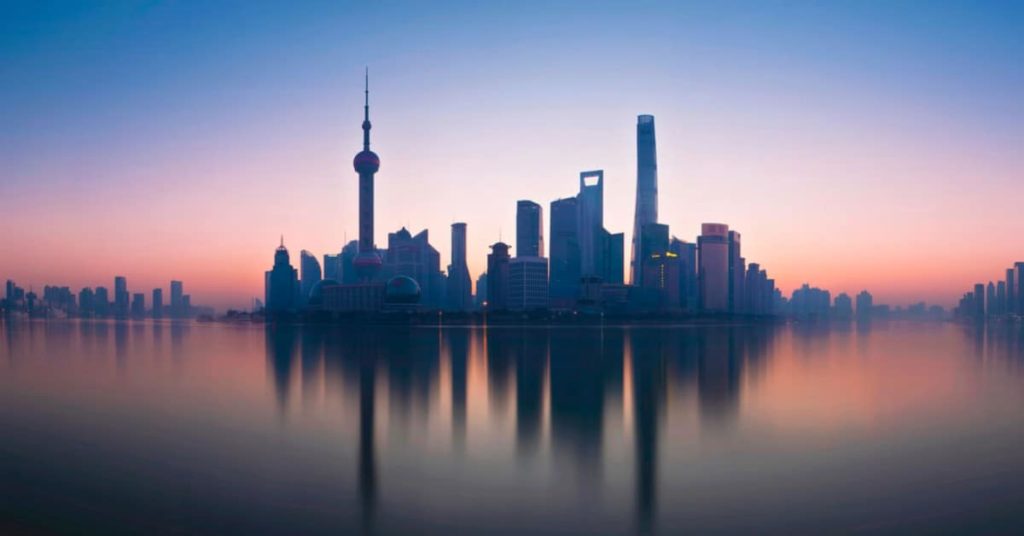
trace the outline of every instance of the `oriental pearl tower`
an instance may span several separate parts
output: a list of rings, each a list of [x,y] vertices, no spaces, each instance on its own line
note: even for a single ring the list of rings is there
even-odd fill
[[[360,283],[372,282],[382,266],[382,261],[374,245],[374,176],[380,165],[380,158],[370,150],[370,134],[371,124],[369,118],[368,91],[368,71],[365,82],[364,120],[362,124],[363,136],[363,150],[356,155],[353,162],[354,169],[359,174],[359,230],[358,253],[354,261],[354,267]]]

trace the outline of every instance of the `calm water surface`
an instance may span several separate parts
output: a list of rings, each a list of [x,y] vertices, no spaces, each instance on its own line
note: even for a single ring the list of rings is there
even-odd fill
[[[1024,336],[1022,329],[903,323],[837,326],[755,326],[616,328],[414,328],[338,329],[165,323],[8,322],[0,327],[0,532],[120,533],[627,534],[631,533],[1022,532],[1024,525]]]

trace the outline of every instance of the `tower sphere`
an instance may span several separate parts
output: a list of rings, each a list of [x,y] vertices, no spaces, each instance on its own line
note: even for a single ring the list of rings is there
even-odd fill
[[[363,150],[356,155],[353,161],[353,165],[356,172],[360,174],[369,173],[375,173],[378,171],[380,164],[380,160],[377,154],[369,150]]]

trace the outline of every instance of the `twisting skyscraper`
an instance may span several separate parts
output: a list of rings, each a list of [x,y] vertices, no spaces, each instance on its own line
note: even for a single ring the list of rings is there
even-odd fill
[[[644,226],[648,224],[656,223],[658,207],[657,198],[657,168],[654,115],[639,115],[637,125],[637,182],[635,216],[632,240],[630,268],[630,282],[634,285],[641,285],[643,272],[641,264],[644,256],[642,235]]]
[[[353,162],[354,168],[359,176],[359,230],[358,253],[354,261],[354,268],[360,281],[371,281],[381,269],[382,261],[374,243],[374,175],[379,170],[380,160],[378,156],[370,150],[370,136],[371,124],[369,119],[368,92],[368,72],[365,82],[364,120],[362,124],[363,136],[363,150],[356,155]]]

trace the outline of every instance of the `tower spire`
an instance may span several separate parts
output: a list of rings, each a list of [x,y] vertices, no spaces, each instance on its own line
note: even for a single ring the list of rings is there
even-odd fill
[[[369,118],[368,87],[368,66],[365,71],[364,80],[364,121],[361,128],[364,130],[363,149],[368,151],[370,146],[370,134],[371,124]]]

